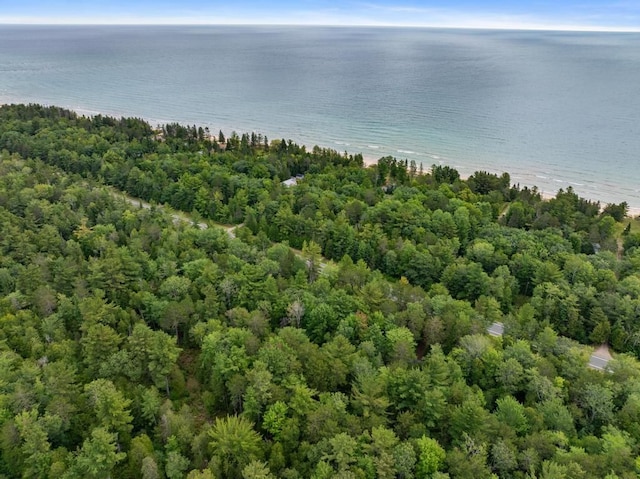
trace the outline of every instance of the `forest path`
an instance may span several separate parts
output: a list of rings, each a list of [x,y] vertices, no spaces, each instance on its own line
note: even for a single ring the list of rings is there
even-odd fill
[[[618,237],[616,241],[617,241],[617,258],[618,260],[622,260],[624,253],[624,243],[622,238]]]
[[[211,222],[196,222],[188,213],[175,210],[169,206],[163,204],[159,204],[155,207],[166,211],[170,214],[175,224],[182,223],[189,223],[194,225],[201,229],[207,229],[210,225],[224,229],[231,239],[236,239],[236,229],[242,227],[244,224],[233,225]],[[113,197],[123,200],[134,207],[146,209],[151,209],[154,205],[144,200],[129,195],[113,187],[108,187],[109,191]],[[319,273],[322,273],[327,265],[333,261],[321,256],[321,260],[318,265]],[[310,263],[305,257],[302,251],[294,248],[291,248],[295,255],[304,260],[308,267]]]
[[[197,222],[188,214],[181,211],[177,211],[167,205],[159,204],[155,206],[168,212],[172,218],[175,224],[182,223],[190,223],[196,226],[200,229],[207,229],[210,225],[224,229],[230,238],[234,239],[236,236],[235,230],[243,225],[231,225],[212,222],[207,223],[203,222]],[[138,208],[149,209],[154,205],[146,201],[139,198],[133,197],[123,192],[112,187],[108,187],[110,192],[115,198],[122,199],[129,204]]]

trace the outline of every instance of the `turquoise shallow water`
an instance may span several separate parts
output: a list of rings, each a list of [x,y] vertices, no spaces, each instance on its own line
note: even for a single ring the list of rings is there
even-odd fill
[[[426,164],[447,163],[467,175],[478,169],[510,173],[514,182],[538,186],[547,194],[572,185],[580,195],[606,202],[625,201],[640,208],[640,34],[442,30],[424,29],[297,27],[74,27],[0,26],[0,101],[57,104],[83,112],[141,116],[155,122],[175,121],[208,126],[214,131],[254,131],[311,145],[316,144],[376,158],[389,154]]]

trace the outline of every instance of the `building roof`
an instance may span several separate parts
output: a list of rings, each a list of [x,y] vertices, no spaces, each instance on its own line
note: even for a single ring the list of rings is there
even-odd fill
[[[289,179],[282,182],[282,184],[288,187],[293,186],[295,186],[297,183],[299,181],[305,177],[302,175],[297,175],[297,176],[289,178]]]

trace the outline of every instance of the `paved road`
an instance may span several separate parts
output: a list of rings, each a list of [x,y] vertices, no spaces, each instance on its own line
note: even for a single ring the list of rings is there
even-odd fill
[[[588,364],[591,368],[602,371],[606,369],[607,365],[608,365],[609,359],[601,357],[595,354],[591,354],[590,360]]]
[[[503,335],[504,333],[504,324],[499,322],[494,322],[487,330],[487,331],[490,335],[498,337]]]
[[[606,356],[608,354],[608,350],[605,347],[603,355],[598,354],[598,350],[591,355],[588,365],[590,368],[601,371],[605,371],[611,358]],[[492,336],[501,337],[504,333],[504,324],[499,322],[495,322],[487,329],[487,333]]]

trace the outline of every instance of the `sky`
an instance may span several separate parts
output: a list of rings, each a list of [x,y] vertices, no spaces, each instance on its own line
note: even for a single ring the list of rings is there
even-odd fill
[[[530,29],[640,31],[640,0],[413,0],[223,0],[0,0],[0,24],[32,23],[39,24],[281,24],[308,25],[366,25]]]

